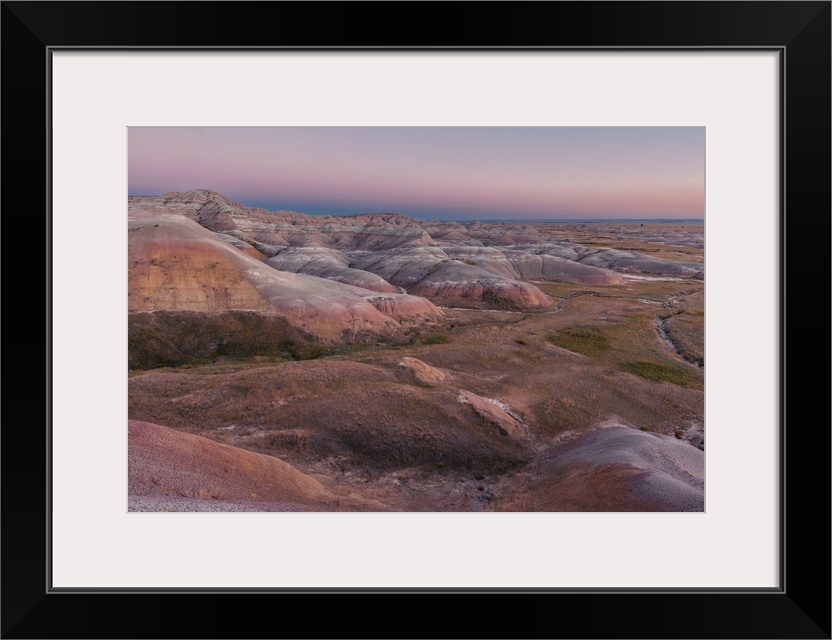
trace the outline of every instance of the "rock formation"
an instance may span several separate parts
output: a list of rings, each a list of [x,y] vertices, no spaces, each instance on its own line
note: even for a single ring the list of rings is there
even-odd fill
[[[301,472],[282,460],[213,441],[200,436],[184,433],[151,423],[128,420],[128,490],[131,498],[187,498],[195,501],[270,502],[332,510],[336,499],[320,482]]]
[[[235,309],[254,310],[278,315],[324,341],[335,342],[348,341],[366,336],[396,334],[403,326],[430,323],[441,316],[441,311],[427,300],[403,294],[377,292],[320,278],[279,271],[250,256],[183,215],[150,209],[128,223],[129,258],[129,311],[217,311]]]
[[[173,192],[158,196],[131,196],[128,201],[130,262],[129,301],[130,311],[212,311],[236,309],[279,315],[318,339],[331,343],[394,335],[403,328],[433,323],[443,315],[437,306],[496,309],[536,312],[553,310],[555,303],[534,284],[543,281],[598,285],[621,284],[623,273],[676,278],[703,278],[703,266],[629,250],[583,245],[565,236],[587,225],[537,225],[529,223],[502,223],[422,221],[393,213],[378,213],[349,216],[317,216],[247,207],[205,188],[181,193]],[[702,234],[654,229],[647,237],[656,242],[696,247]],[[627,229],[605,228],[607,233],[628,242]]]
[[[446,381],[447,376],[444,372],[437,368],[433,367],[418,359],[410,357],[403,357],[400,365],[409,375],[413,380],[420,384],[430,387],[438,385]]]
[[[545,479],[534,490],[534,511],[704,511],[704,452],[686,442],[669,436],[642,431],[618,424],[601,426],[580,436],[575,440],[554,451],[544,470]]]

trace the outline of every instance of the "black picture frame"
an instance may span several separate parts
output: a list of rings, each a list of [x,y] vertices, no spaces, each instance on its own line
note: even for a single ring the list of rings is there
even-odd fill
[[[3,303],[2,333],[7,351],[3,390],[2,469],[2,604],[2,638],[199,637],[390,637],[830,638],[830,443],[828,385],[817,385],[815,366],[826,370],[828,350],[830,221],[830,2],[741,2],[339,3],[245,2],[2,2]],[[49,376],[51,321],[50,258],[49,141],[50,52],[63,48],[108,50],[131,47],[206,49],[218,47],[471,49],[512,48],[699,49],[763,49],[779,51],[781,66],[781,116],[780,319],[781,537],[780,588],[752,590],[493,590],[470,591],[408,590],[207,591],[159,592],[152,590],[58,592],[50,588],[48,571],[50,394],[53,381]],[[824,305],[807,304],[800,288],[808,276]],[[390,616],[402,625],[391,629],[382,622]],[[311,621],[300,606],[321,612]]]

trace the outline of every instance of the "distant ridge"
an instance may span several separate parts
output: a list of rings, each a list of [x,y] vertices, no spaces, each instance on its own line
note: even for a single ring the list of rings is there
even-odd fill
[[[444,315],[438,306],[540,312],[552,311],[557,302],[538,288],[539,281],[597,285],[621,283],[622,273],[689,279],[703,279],[703,264],[684,261],[684,252],[668,253],[682,258],[671,258],[619,244],[634,232],[620,221],[605,220],[501,221],[438,222],[421,220],[392,212],[363,213],[343,216],[318,216],[284,210],[269,211],[244,205],[210,189],[203,188],[152,196],[129,196],[128,203],[130,258],[129,302],[131,311],[191,311],[208,312],[242,310],[278,315],[294,327],[330,344],[405,335],[410,329],[439,321]],[[703,232],[661,226],[662,219],[628,223],[654,226],[639,240],[655,244],[702,248]],[[574,228],[597,223],[609,225],[607,243],[574,243]]]

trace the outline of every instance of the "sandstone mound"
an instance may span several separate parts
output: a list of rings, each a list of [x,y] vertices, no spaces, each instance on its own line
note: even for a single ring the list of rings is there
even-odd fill
[[[554,302],[548,298],[534,285],[495,275],[479,267],[453,260],[442,264],[409,290],[412,294],[430,298],[447,305],[478,306],[484,305],[490,308],[514,310],[545,311],[554,308]]]
[[[504,250],[494,247],[451,246],[442,248],[451,258],[471,264],[496,275],[507,278],[516,278],[521,275],[509,259]]]
[[[448,306],[463,305],[478,307],[484,306],[520,310],[549,310],[554,305],[536,286],[515,280],[508,266],[505,270],[506,275],[496,273],[458,259],[452,259],[448,252],[437,247],[421,247],[399,251],[363,256],[358,259],[355,266],[376,274],[395,285],[405,288],[412,294],[433,299]],[[488,256],[503,255],[495,248]],[[471,253],[463,250],[462,255]],[[452,253],[456,250],[448,249]]]
[[[670,437],[642,431],[619,425],[598,427],[555,451],[545,465],[546,479],[532,489],[534,511],[704,511],[704,453],[686,442]]]
[[[445,373],[438,369],[429,365],[418,359],[410,357],[403,357],[400,366],[413,378],[419,383],[429,386],[434,386],[440,384],[448,378]]]
[[[425,327],[433,324],[443,316],[443,312],[426,299],[415,295],[401,294],[383,294],[365,290],[360,295],[383,314],[395,319],[400,326],[415,327]]]
[[[263,264],[240,251],[189,219],[163,210],[154,209],[144,211],[128,221],[128,306],[130,311],[179,310],[207,311],[225,309],[243,309],[265,311],[270,306],[255,285],[241,275],[242,264],[248,263],[259,269]],[[228,259],[240,256],[236,264]]]
[[[430,246],[434,241],[421,225],[419,220],[393,213],[379,213],[337,217],[338,221],[345,227],[342,239],[337,246],[347,246],[354,249],[369,251],[377,251],[396,248]]]
[[[128,201],[130,216],[139,215],[142,210],[150,208],[163,208],[180,213],[212,231],[241,233],[252,240],[269,245],[301,247],[311,246],[344,249],[376,251],[395,248],[431,245],[434,241],[417,220],[392,213],[366,214],[354,216],[314,216],[285,210],[273,211],[242,205],[208,189],[195,189],[187,192],[172,192],[159,196],[131,196]]]
[[[493,400],[487,399],[465,390],[459,390],[459,400],[464,403],[470,404],[478,414],[496,426],[501,433],[520,439],[527,438],[526,428],[519,417],[510,413],[507,406],[499,404]]]
[[[266,502],[299,505],[330,511],[336,498],[316,480],[279,459],[247,451],[198,436],[180,432],[155,424],[130,420],[128,424],[128,492],[131,497],[167,497],[209,501],[216,500],[250,503]]]
[[[398,251],[388,251],[358,256],[354,264],[356,268],[368,271],[378,275],[385,280],[397,286],[408,288],[417,284],[444,262],[449,260],[448,254],[438,247],[422,247],[420,248],[411,248]]]
[[[522,244],[536,244],[541,242],[539,231],[535,225],[529,225],[521,223],[486,223],[479,221],[473,223],[467,222],[463,224],[467,230],[469,236],[477,239],[485,246],[508,246]]]
[[[605,250],[587,249],[580,257],[581,264],[605,268],[625,273],[638,273],[666,277],[704,279],[704,268],[702,264],[694,263],[685,263],[649,256],[634,252],[613,249]]]
[[[381,300],[377,292],[316,277],[279,271],[246,254],[183,215],[145,211],[141,217],[129,220],[129,311],[223,311],[233,309],[252,310],[279,315],[294,325],[325,341],[337,342],[375,335],[393,335],[402,329],[399,319],[406,324],[431,323],[443,314],[428,300],[407,295],[386,293]]]
[[[536,280],[554,281],[578,284],[598,285],[617,284],[623,283],[623,278],[618,274],[608,269],[583,264],[561,257],[544,254],[531,254],[524,251],[511,251],[508,256],[522,278]]]
[[[623,281],[621,276],[611,270],[580,264],[569,259],[539,252],[535,247],[513,248],[477,247],[458,246],[444,248],[445,252],[452,257],[474,265],[501,277],[598,285],[603,284],[617,284]]]
[[[266,256],[254,246],[245,240],[236,236],[223,233],[216,233],[217,237],[227,242],[244,253],[261,261],[265,260]]]
[[[564,236],[585,235],[584,225],[423,221],[389,212],[348,216],[310,215],[285,210],[273,211],[245,206],[204,188],[155,196],[130,196],[128,210],[133,225],[164,214],[177,216],[216,233],[215,239],[258,261],[265,261],[279,273],[321,278],[362,290],[391,295],[405,291],[444,306],[529,311],[550,311],[555,304],[529,280],[596,285],[621,284],[621,273],[703,279],[703,264],[679,262],[634,251],[583,245]],[[338,341],[365,333],[387,334],[397,329],[368,307],[398,320],[401,312],[410,324],[439,316],[435,307],[425,301],[378,298],[371,304],[332,298],[347,293],[366,298],[356,291],[318,292],[310,281],[294,281],[311,294],[305,297],[294,290],[287,300],[280,290],[287,287],[285,278],[278,286],[272,273],[263,279],[258,269],[234,263],[231,268],[200,240],[179,238],[179,244],[168,242],[168,250],[147,258],[162,270],[143,276],[146,286],[131,278],[131,309],[205,310],[248,309],[282,313],[323,340]],[[669,235],[656,230],[655,242],[701,243],[694,234],[675,231]],[[183,268],[191,274],[174,278],[165,272],[175,248],[180,275]],[[315,307],[325,297],[330,304],[326,311]],[[319,321],[321,316],[338,316],[334,321]],[[141,257],[133,267],[142,270]]]
[[[320,247],[291,247],[281,251],[267,260],[267,264],[278,270],[315,276],[332,280],[374,291],[384,293],[399,293],[401,289],[389,283],[379,276],[370,272],[350,267],[348,259],[339,251]]]

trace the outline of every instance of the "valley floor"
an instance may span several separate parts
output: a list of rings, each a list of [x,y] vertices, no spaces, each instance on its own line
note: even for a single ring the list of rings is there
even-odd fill
[[[144,454],[152,439],[130,436],[131,511],[338,511],[702,511],[704,507],[704,281],[624,276],[620,284],[591,285],[533,282],[553,303],[550,311],[532,312],[443,308],[444,320],[427,332],[413,331],[407,341],[341,347],[300,359],[289,356],[222,358],[207,364],[131,371],[129,382],[129,418],[200,439],[181,444],[183,455],[203,456],[207,461],[231,456],[248,474],[238,489],[224,491],[210,464],[195,465],[179,475],[162,473]],[[271,463],[267,459],[279,459],[305,489],[297,494],[271,498],[263,483]],[[685,248],[684,260],[696,260],[701,251]]]

